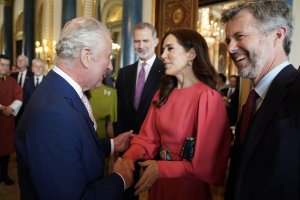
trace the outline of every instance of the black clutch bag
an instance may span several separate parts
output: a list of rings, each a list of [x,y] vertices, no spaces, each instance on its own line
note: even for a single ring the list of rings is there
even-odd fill
[[[194,137],[189,137],[185,139],[182,149],[181,156],[182,158],[187,160],[190,161],[191,161],[194,155],[195,146],[196,138]]]

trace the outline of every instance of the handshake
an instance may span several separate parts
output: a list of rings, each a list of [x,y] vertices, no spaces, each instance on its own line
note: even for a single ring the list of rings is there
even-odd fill
[[[113,165],[111,172],[114,172],[118,174],[122,177],[125,182],[125,189],[129,188],[133,183],[134,181],[133,177],[134,165],[133,161],[131,159],[131,162],[126,161],[122,158],[119,157],[115,162]],[[114,152],[122,152],[126,151],[129,147],[131,139],[134,137],[133,131],[130,131],[123,133],[114,138],[113,137],[114,148]],[[112,159],[113,161],[116,159]]]
[[[135,188],[135,195],[137,195],[142,192],[149,190],[158,177],[158,168],[157,161],[155,160],[149,160],[142,162],[138,162],[138,163],[144,170],[138,182],[136,183]],[[117,159],[112,168],[112,172],[114,172],[118,174],[122,177],[125,182],[125,189],[129,188],[134,182],[133,176],[133,172],[135,169],[134,165],[134,161],[130,158],[127,158],[123,156],[121,159],[121,157],[117,158]],[[129,146],[129,144],[131,140],[134,136],[131,131],[130,131],[122,134],[121,134],[113,139],[114,140],[114,144],[115,152],[122,152],[127,150]]]
[[[114,164],[113,169],[112,171],[120,175],[123,179],[125,183],[125,189],[127,189],[132,185],[134,181],[133,176],[133,171],[135,170],[133,161],[130,159],[126,159],[119,157]]]

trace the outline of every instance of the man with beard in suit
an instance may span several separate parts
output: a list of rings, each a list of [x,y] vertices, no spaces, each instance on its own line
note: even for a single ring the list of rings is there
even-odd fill
[[[229,54],[237,66],[240,76],[251,80],[253,88],[242,110],[241,118],[236,129],[236,135],[232,152],[232,157],[225,198],[226,200],[300,200],[300,195],[299,191],[300,185],[300,104],[300,73],[289,63],[288,58],[291,48],[291,40],[294,27],[294,20],[292,12],[286,1],[276,0],[258,0],[241,3],[225,11],[222,16],[222,20],[225,24],[226,40]]]
[[[160,80],[164,72],[164,67],[162,62],[155,54],[155,48],[158,44],[159,40],[157,37],[157,31],[150,23],[140,23],[135,26],[133,34],[134,49],[139,58],[140,59],[131,65],[123,67],[119,71],[116,83],[118,102],[117,134],[127,131],[132,130],[134,134],[138,134],[147,113],[153,97],[159,86]],[[134,193],[134,188],[132,188],[127,192],[126,199],[137,199],[138,197],[133,195]],[[135,173],[135,179],[138,179],[138,171],[136,168]]]

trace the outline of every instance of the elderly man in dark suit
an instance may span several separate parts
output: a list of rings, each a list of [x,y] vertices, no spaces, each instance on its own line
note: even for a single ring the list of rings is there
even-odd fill
[[[32,70],[28,69],[29,64],[28,61],[28,57],[26,55],[22,55],[22,54],[17,57],[17,66],[18,72],[15,72],[11,74],[12,77],[16,79],[20,86],[23,88],[26,80],[33,76]]]
[[[23,88],[26,81],[32,77],[33,75],[32,71],[28,68],[29,66],[28,57],[25,55],[22,54],[17,57],[17,66],[18,72],[15,72],[11,74],[12,77],[16,79],[19,85]],[[24,103],[21,108],[16,117],[16,125],[17,125],[20,118],[24,111]]]
[[[246,103],[243,107],[241,118],[236,130],[236,137],[232,152],[232,157],[226,193],[226,199],[231,200],[300,200],[300,103],[300,74],[288,61],[291,45],[291,39],[294,26],[292,11],[285,1],[263,1],[259,0],[243,3],[224,12],[222,18],[225,23],[226,37],[229,52],[238,69],[240,76],[251,79],[253,88]]]
[[[140,23],[134,27],[133,39],[135,51],[140,59],[133,64],[120,69],[117,78],[116,84],[118,99],[118,111],[117,130],[117,134],[126,131],[133,130],[133,133],[138,134],[141,126],[146,116],[153,97],[159,86],[160,80],[164,72],[164,67],[162,62],[155,54],[155,48],[159,42],[156,29],[150,23]],[[138,198],[133,195],[134,191],[135,190],[132,190],[130,195],[125,198],[131,199]]]
[[[46,200],[61,199],[122,199],[124,191],[133,183],[132,166],[123,162],[119,157],[114,166],[113,173],[103,178],[104,159],[114,151],[123,151],[129,146],[129,141],[133,135],[130,131],[112,139],[99,140],[96,131],[96,127],[91,107],[84,92],[90,89],[100,86],[103,78],[108,71],[112,70],[112,64],[110,59],[112,52],[112,45],[109,31],[103,24],[93,18],[81,17],[69,21],[64,27],[56,47],[56,64],[32,95],[21,118],[17,128],[15,141],[18,158],[18,171],[21,199],[42,199]]]
[[[36,58],[32,60],[32,70],[34,74],[35,75],[31,77],[25,81],[23,90],[24,92],[24,108],[27,103],[30,97],[35,89],[42,81],[43,80],[46,67],[46,64],[42,59]]]

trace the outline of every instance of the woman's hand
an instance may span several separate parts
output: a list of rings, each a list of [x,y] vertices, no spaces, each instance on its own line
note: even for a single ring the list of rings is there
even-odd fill
[[[149,161],[139,162],[139,164],[142,168],[146,168],[143,173],[141,177],[135,186],[135,195],[137,195],[142,192],[148,191],[157,179],[158,177],[158,165],[156,160],[147,160]]]

